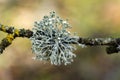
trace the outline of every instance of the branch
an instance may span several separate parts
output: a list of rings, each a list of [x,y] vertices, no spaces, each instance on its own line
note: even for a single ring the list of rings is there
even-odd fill
[[[10,27],[6,26],[0,24],[0,31],[2,31],[8,33],[7,37],[2,40],[0,44],[0,53],[3,53],[3,50],[11,44],[13,40],[17,37],[25,37],[30,38],[32,36],[33,32],[29,30],[21,29],[15,29],[14,27]]]
[[[78,41],[78,43],[83,44],[87,46],[109,46],[106,48],[106,52],[109,54],[114,53],[118,53],[120,50],[119,46],[120,44],[120,38],[84,38],[80,37]],[[0,53],[2,53],[5,48],[9,46],[16,37],[25,37],[30,38],[33,34],[34,33],[30,30],[20,29],[15,29],[14,27],[10,27],[6,26],[0,24],[0,31],[2,31],[8,33],[7,37],[3,39],[0,45]],[[77,43],[72,43],[75,44]]]
[[[28,30],[22,29],[17,29],[13,27],[3,26],[5,25],[0,24],[0,31],[2,31],[9,34],[13,34],[15,39],[15,37],[27,37],[29,37],[27,38],[31,37],[33,32],[31,30],[27,29]]]
[[[109,46],[107,47],[106,47],[106,51],[108,54],[117,53],[120,51],[120,38],[79,38],[78,42],[87,46]]]
[[[73,50],[75,50],[75,46],[71,45],[72,44],[80,44],[81,47],[86,46],[106,46],[106,51],[108,54],[117,53],[120,51],[120,38],[84,38],[76,36],[72,36],[70,32],[66,29],[71,28],[71,27],[67,21],[62,19],[58,16],[56,16],[55,12],[50,12],[50,15],[48,16],[44,16],[42,20],[38,22],[35,22],[34,27],[32,30],[26,29],[17,29],[13,27],[3,26],[5,25],[0,24],[0,31],[2,31],[6,33],[8,33],[7,37],[3,39],[1,43],[0,44],[0,52],[3,53],[4,49],[9,46],[16,37],[25,37],[30,39],[32,44],[32,50],[34,54],[35,52],[35,59],[42,60],[50,60],[51,62],[51,64],[58,65],[64,63],[64,65],[71,64],[69,63],[73,62],[73,57],[77,56],[74,53],[73,55]]]

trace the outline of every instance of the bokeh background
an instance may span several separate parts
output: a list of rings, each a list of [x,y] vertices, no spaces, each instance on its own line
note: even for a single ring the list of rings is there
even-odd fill
[[[77,32],[78,35],[84,37],[101,37],[105,38],[109,37],[113,37],[115,38],[120,37],[120,0],[0,0],[0,23],[5,25],[12,26],[13,26],[19,29],[22,28],[28,29],[32,29],[35,21],[41,20],[44,15],[48,15],[50,11],[56,11],[56,13],[65,19],[69,19],[69,22],[72,26],[71,32]],[[2,55],[0,55],[0,80],[120,80],[120,54],[114,54],[110,55],[106,54],[105,49],[105,47],[89,47],[82,49],[81,48],[77,46],[78,47],[76,51],[74,52],[77,56],[72,64],[65,66],[64,65],[58,66],[51,65],[49,62],[37,61],[36,61],[31,58],[35,55],[33,55],[31,49],[31,43],[29,39],[25,38],[16,38],[10,46],[6,48]],[[7,34],[3,32],[0,32],[0,42]]]

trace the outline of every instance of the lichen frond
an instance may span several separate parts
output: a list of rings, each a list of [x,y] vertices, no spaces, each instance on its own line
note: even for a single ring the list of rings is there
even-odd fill
[[[74,36],[68,31],[67,30],[68,28],[72,28],[71,27],[67,21],[62,19],[58,16],[56,16],[55,12],[50,12],[50,15],[48,16],[44,16],[44,17],[41,21],[35,22],[35,24],[33,30],[33,36],[30,38],[32,42],[32,50],[35,55],[35,59],[44,60],[50,60],[51,62],[51,64],[58,65],[62,64],[63,63],[65,65],[69,64],[73,61],[73,57],[77,57],[75,56],[77,55],[73,54],[73,50],[75,50],[75,46],[72,44],[70,43],[78,43],[78,38],[79,38],[78,36]]]

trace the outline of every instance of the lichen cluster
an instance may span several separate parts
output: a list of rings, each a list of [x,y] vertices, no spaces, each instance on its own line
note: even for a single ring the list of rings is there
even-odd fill
[[[74,49],[75,51],[75,46],[72,44],[70,43],[78,43],[78,39],[79,37],[74,35],[70,35],[72,34],[66,29],[72,28],[71,27],[67,21],[68,20],[64,20],[60,18],[60,17],[55,14],[55,12],[50,12],[50,15],[48,16],[44,16],[42,20],[37,22],[36,21],[33,29],[33,36],[31,37],[30,38],[32,42],[32,50],[35,55],[35,57],[33,58],[40,60],[50,60],[51,64],[58,65],[64,64],[65,65],[69,64],[73,61],[73,57],[77,57],[76,56],[73,52]]]

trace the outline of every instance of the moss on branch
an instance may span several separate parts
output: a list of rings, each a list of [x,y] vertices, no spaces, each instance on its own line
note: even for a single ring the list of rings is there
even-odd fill
[[[120,38],[84,38],[80,37],[78,41],[78,43],[83,44],[87,46],[107,46],[106,49],[106,51],[108,54],[117,53],[120,51],[119,44],[120,46]],[[34,33],[30,30],[20,29],[15,29],[14,27],[10,27],[6,26],[0,24],[0,31],[2,31],[8,33],[7,37],[3,39],[0,45],[0,53],[2,53],[5,48],[11,44],[13,40],[17,37],[25,37],[30,38],[33,34]],[[77,43],[72,43],[75,44]],[[70,42],[69,44],[71,44]]]
[[[73,58],[77,56],[72,52],[77,48],[71,44],[75,44],[78,45],[84,48],[86,46],[104,46],[106,47],[106,51],[108,54],[117,53],[120,51],[120,38],[85,38],[74,35],[70,35],[72,34],[66,29],[72,28],[71,27],[67,20],[64,20],[55,14],[55,12],[50,12],[50,15],[48,16],[44,16],[42,20],[37,22],[36,21],[32,30],[26,29],[17,29],[13,27],[5,26],[1,24],[0,25],[0,31],[2,31],[8,34],[1,42],[0,45],[0,53],[4,53],[2,52],[6,49],[5,48],[9,46],[15,38],[20,37],[25,37],[30,39],[32,44],[32,48],[31,48],[33,53],[35,53],[35,55],[34,59],[43,60],[50,60],[51,62],[51,64],[58,65],[64,63],[64,65],[71,64],[69,63],[73,62]]]
[[[106,48],[106,52],[109,54],[114,53],[118,53],[120,51],[119,47],[120,43],[120,38],[82,38],[80,37],[78,41],[80,44],[83,44],[87,46],[109,46],[107,47]],[[4,32],[8,33],[7,37],[3,39],[0,45],[0,53],[2,53],[5,48],[11,44],[13,40],[17,37],[25,37],[29,38],[32,36],[33,32],[30,30],[20,29],[16,29],[13,27],[7,27],[2,25],[2,27],[0,27],[0,30]]]

